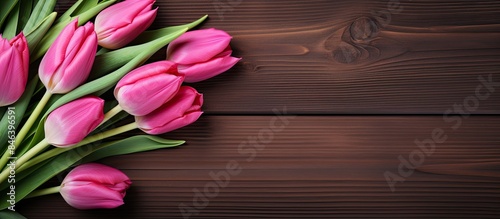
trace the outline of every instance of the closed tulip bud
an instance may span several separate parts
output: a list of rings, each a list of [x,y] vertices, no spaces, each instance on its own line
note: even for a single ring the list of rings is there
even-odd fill
[[[103,108],[104,106],[104,100],[98,97],[92,96],[88,96],[73,101],[61,106],[50,113],[46,120],[44,125],[45,133],[45,138],[48,143],[57,147],[65,147],[73,145],[80,142],[102,122],[104,118]]]
[[[116,49],[124,46],[129,43],[150,26],[156,17],[157,9],[152,10],[152,6],[155,1],[153,0],[127,0],[113,5],[105,9],[98,14],[95,20],[96,30],[100,46],[110,49]]]
[[[192,31],[185,33],[170,43],[167,49],[167,54],[168,60],[178,63],[180,72],[186,75],[185,81],[190,83],[197,82],[213,77],[226,71],[236,64],[242,58],[236,58],[231,56],[232,51],[229,44],[232,37],[227,33],[221,30],[217,30],[212,28],[213,29],[208,29]]]
[[[187,86],[182,86],[174,98],[151,113],[144,116],[136,116],[135,119],[138,127],[145,132],[149,134],[156,135],[161,134],[183,127],[192,123],[198,119],[202,115],[201,107],[203,103],[203,96],[197,92],[194,88]]]
[[[59,192],[67,203],[71,206],[78,209],[98,209],[102,208],[106,209],[115,208],[124,204],[123,199],[126,194],[126,190],[130,187],[131,183],[130,179],[122,172],[114,168],[105,165],[94,163],[89,163],[78,166],[68,173],[61,185]]]
[[[174,97],[178,91],[185,77],[177,71],[177,66],[175,63],[168,61],[159,61],[139,67],[126,75],[119,81],[114,91],[114,94],[119,103],[121,108],[132,115],[138,116],[142,116],[150,113]]]
[[[27,83],[29,63],[29,52],[25,36],[21,33],[10,40],[5,39],[0,35],[0,106],[4,106],[9,105],[15,102],[20,98],[24,91]]]
[[[95,58],[97,47],[97,37],[94,31],[93,24],[89,22],[83,26],[79,27],[76,19],[66,26],[48,50],[41,62],[39,68],[39,77],[49,92],[62,94],[72,90],[84,82],[88,77]]]

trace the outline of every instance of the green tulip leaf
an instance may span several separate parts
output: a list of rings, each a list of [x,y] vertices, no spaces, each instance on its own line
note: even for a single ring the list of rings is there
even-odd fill
[[[96,150],[89,155],[83,158],[82,162],[84,163],[96,161],[106,157],[121,155],[154,150],[180,146],[186,142],[182,140],[169,140],[161,138],[156,136],[144,135],[137,135],[117,142],[111,145]]]
[[[36,2],[33,0],[22,0],[18,3],[20,3],[20,8],[18,26],[18,30],[23,30],[28,22],[34,6],[35,6]]]
[[[55,20],[57,14],[58,13],[54,12],[50,14],[44,19],[33,29],[29,32],[24,32],[25,34],[29,49],[33,50],[41,40],[49,29]],[[31,62],[35,61],[32,57]]]
[[[94,161],[106,157],[139,152],[173,147],[178,146],[184,143],[184,141],[176,141],[168,140],[153,136],[143,135],[139,135],[116,141],[97,145],[91,144],[70,150],[58,155],[52,159],[40,166],[37,170],[23,176],[22,180],[16,179],[16,202],[20,201],[30,193],[38,188],[47,181],[61,173],[73,165],[80,163]],[[0,209],[5,209],[11,205],[7,202],[0,202]],[[9,191],[3,190],[0,195],[5,200],[7,200],[6,195]],[[21,172],[15,175],[24,174]],[[29,167],[26,171],[30,169]]]
[[[2,27],[4,22],[7,18],[12,9],[15,7],[18,1],[19,0],[2,0],[2,7],[0,7],[0,27]],[[3,32],[2,30],[1,32]]]
[[[26,87],[25,91],[18,101],[17,101],[11,106],[12,110],[10,114],[8,110],[3,116],[0,122],[1,126],[0,127],[0,143],[1,147],[0,151],[2,152],[0,162],[0,167],[4,167],[7,161],[8,157],[2,156],[5,152],[8,146],[7,144],[9,139],[8,133],[9,129],[8,125],[2,125],[5,124],[9,124],[10,120],[14,122],[13,126],[17,129],[22,120],[30,101],[35,88],[39,78],[35,78],[30,81]]]
[[[2,141],[4,142],[0,142],[0,153],[4,153],[4,152],[7,148],[8,143],[4,141],[7,139],[5,137],[5,139],[1,136],[7,136],[7,133],[5,133],[8,127],[0,127],[0,139],[4,140]],[[1,118],[0,120],[0,124],[8,124],[6,119],[8,115],[7,116],[7,111],[8,107],[6,106],[4,107],[0,107],[0,114]],[[4,118],[5,116],[5,120]]]
[[[14,7],[11,11],[7,19],[3,33],[3,37],[9,39],[10,39],[17,35],[17,28],[19,17],[19,3],[14,6]]]
[[[26,169],[21,172],[22,171],[17,171],[16,174],[16,182],[21,180],[25,178],[42,167],[46,164],[52,161],[52,159],[48,159],[39,163],[39,164]],[[3,190],[7,189],[11,184],[7,181],[2,181],[4,182],[0,182],[0,191]]]
[[[31,14],[23,30],[25,34],[26,33],[29,33],[39,26],[40,23],[44,20],[52,13],[53,13],[56,2],[56,0],[40,0],[36,5]]]
[[[4,107],[0,107],[0,114],[2,117],[3,119],[3,116],[7,110],[8,107],[6,106],[2,106]]]
[[[79,0],[71,6],[58,20],[57,22],[60,22],[65,20],[70,19],[73,17],[76,17],[77,15],[82,13],[98,5],[98,0]]]
[[[78,3],[78,7],[71,13],[71,17],[74,17],[87,11],[90,10],[99,4],[99,0],[86,0],[79,4]]]
[[[77,11],[79,12],[75,15],[71,17],[74,18],[78,17],[79,19],[79,25],[82,25],[94,17],[101,11],[105,9],[107,7],[111,5],[117,1],[115,0],[107,0],[109,1],[104,1],[98,4],[93,7],[84,8],[82,11]]]
[[[140,44],[154,40],[162,37],[163,36],[172,32],[178,31],[185,28],[191,29],[197,26],[207,19],[209,15],[204,15],[204,16],[193,22],[188,24],[181,25],[163,28],[155,30],[152,30],[146,31],[139,35],[133,42],[135,44]]]
[[[21,214],[14,211],[8,210],[2,210],[4,211],[0,211],[0,218],[5,219],[27,219],[27,218],[21,215]]]
[[[83,2],[91,3],[95,1],[89,1],[79,0],[73,4],[70,8],[65,11],[66,12],[62,14],[57,21],[57,23],[59,23],[66,20],[71,19],[72,15],[76,14],[75,11],[79,8],[80,4],[85,3]]]

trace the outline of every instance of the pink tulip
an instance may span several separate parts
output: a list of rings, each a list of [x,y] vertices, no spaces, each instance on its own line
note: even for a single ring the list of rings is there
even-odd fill
[[[29,63],[29,53],[26,39],[23,33],[21,33],[9,41],[0,35],[0,106],[4,106],[9,105],[15,102],[20,98],[24,91],[27,83]]]
[[[46,120],[44,125],[45,133],[45,138],[48,143],[57,147],[65,147],[73,145],[80,142],[102,122],[104,118],[103,108],[104,106],[104,100],[98,97],[92,96],[88,96],[73,101],[61,106],[50,113]]]
[[[63,181],[60,188],[60,193],[66,202],[74,208],[81,209],[115,208],[124,204],[123,199],[126,193],[126,190],[130,187],[131,183],[130,179],[122,172],[114,168],[100,164],[94,163],[87,163],[79,166],[70,171]]]
[[[183,127],[192,123],[198,119],[202,115],[201,107],[203,103],[203,96],[197,92],[194,88],[187,86],[182,86],[174,98],[151,113],[144,116],[136,116],[135,120],[139,128],[148,134],[155,135],[164,133]]]
[[[154,0],[126,0],[111,6],[105,9],[98,14],[95,20],[96,30],[98,37],[100,46],[110,49],[116,49],[124,46],[129,43],[150,26],[154,20],[156,16],[157,9],[151,10]]]
[[[211,29],[198,30],[185,33],[170,43],[167,49],[167,56],[169,60],[178,63],[179,67],[179,72],[186,75],[185,81],[190,83],[197,82],[213,77],[226,71],[236,64],[241,58],[230,57],[232,51],[229,44],[232,37],[224,31],[211,28]]]
[[[184,79],[183,75],[178,73],[176,64],[169,61],[159,61],[138,68],[130,72],[119,81],[114,91],[114,94],[122,109],[131,114],[137,116],[142,116],[150,113],[174,97],[178,91]]]
[[[66,93],[72,90],[81,84],[87,79],[93,64],[97,48],[97,37],[94,31],[93,24],[89,22],[82,27],[78,27],[78,22],[76,19],[65,27],[44,56],[40,64],[39,71],[39,77],[47,89],[52,93]]]

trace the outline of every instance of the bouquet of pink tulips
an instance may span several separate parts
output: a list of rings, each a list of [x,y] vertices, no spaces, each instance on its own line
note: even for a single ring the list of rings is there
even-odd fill
[[[202,113],[203,96],[194,88],[183,84],[202,81],[224,72],[236,64],[240,59],[231,56],[230,35],[221,30],[211,29],[187,31],[204,21],[206,15],[191,23],[149,31],[145,30],[154,22],[157,10],[154,6],[154,0],[128,0],[117,2],[113,0],[79,0],[63,14],[58,16],[54,10],[56,0],[5,0],[0,4],[0,188],[3,199],[0,203],[0,218],[24,218],[15,211],[16,204],[23,199],[56,193],[60,193],[69,205],[79,209],[114,208],[123,204],[123,198],[132,181],[117,169],[92,162],[105,157],[178,146],[185,142],[178,140],[168,140],[155,136],[189,125],[198,119]],[[47,188],[44,183],[60,173],[72,168],[59,186]],[[168,45],[165,60],[144,64],[155,52]],[[108,138],[137,128],[146,133],[128,137],[108,139]],[[124,125],[122,121],[130,115],[136,121]]]

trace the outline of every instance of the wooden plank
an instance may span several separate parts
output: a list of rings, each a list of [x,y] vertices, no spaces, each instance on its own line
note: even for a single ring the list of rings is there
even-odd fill
[[[492,76],[493,81],[500,82],[500,1],[413,1],[379,0],[375,1],[323,0],[299,1],[233,0],[193,1],[172,0],[157,2],[159,12],[154,27],[177,24],[193,20],[204,14],[210,14],[210,20],[199,28],[215,27],[226,30],[234,36],[232,44],[236,55],[244,58],[235,68],[224,75],[196,85],[206,95],[206,113],[219,114],[271,113],[272,108],[287,105],[291,112],[303,114],[315,113],[328,114],[368,114],[390,113],[441,114],[455,103],[463,103],[465,98],[475,95],[475,90],[481,83],[478,78]],[[479,108],[472,113],[478,114],[500,113],[500,95],[498,89],[486,100],[481,102]],[[157,57],[164,58],[164,52]]]
[[[182,218],[179,206],[192,207],[192,218],[500,218],[500,137],[498,133],[500,126],[500,116],[464,118],[462,124],[453,129],[454,123],[445,122],[441,116],[349,116],[345,117],[309,116],[205,116],[195,124],[164,136],[175,139],[186,139],[188,143],[179,148],[108,158],[101,162],[121,169],[132,178],[133,185],[126,198],[126,204],[118,209],[82,211],[71,208],[57,195],[23,201],[17,205],[17,210],[30,218],[93,218],[97,219],[130,218]],[[435,150],[430,146],[419,148],[414,140],[423,141],[434,136]],[[384,175],[399,175],[401,182],[395,183],[393,193]],[[400,165],[408,165],[409,159],[414,159],[414,167],[398,169]],[[204,188],[210,188],[208,195],[196,196],[198,191],[204,194]]]

